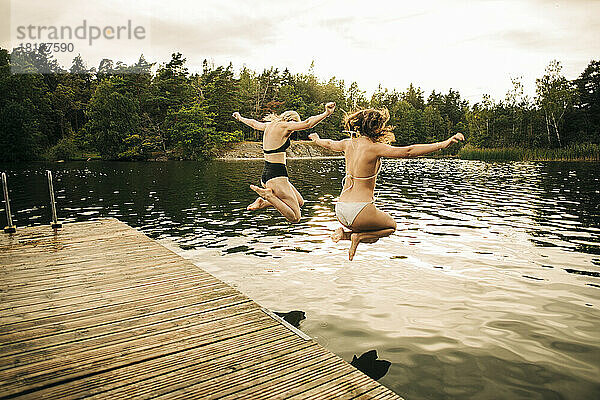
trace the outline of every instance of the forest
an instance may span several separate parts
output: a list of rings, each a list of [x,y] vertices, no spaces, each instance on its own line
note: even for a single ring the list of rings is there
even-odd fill
[[[103,58],[97,68],[89,68],[78,55],[67,70],[58,64],[50,51],[41,46],[34,52],[0,49],[0,155],[0,161],[63,160],[99,157],[112,160],[199,159],[214,157],[221,147],[231,142],[260,140],[260,134],[230,118],[234,111],[259,120],[269,113],[295,109],[304,118],[320,113],[326,101],[335,101],[339,109],[348,111],[363,107],[385,107],[389,109],[397,145],[443,140],[456,132],[463,132],[467,138],[468,146],[455,148],[446,154],[472,158],[492,158],[517,159],[541,157],[553,158],[552,154],[573,153],[573,158],[598,159],[600,139],[600,61],[592,60],[576,80],[565,79],[559,60],[550,62],[543,75],[536,80],[536,92],[533,98],[524,94],[522,78],[512,78],[512,87],[503,100],[484,96],[481,102],[470,104],[454,88],[445,93],[434,91],[427,95],[413,83],[403,90],[380,87],[369,97],[355,82],[348,83],[334,77],[324,81],[315,76],[312,64],[305,73],[292,73],[287,69],[272,67],[259,72],[248,69],[234,70],[233,65],[217,65],[205,59],[201,73],[189,73],[182,53],[173,53],[171,59],[156,66],[141,56],[133,66]],[[337,112],[313,129],[323,137],[343,138],[342,112]],[[11,74],[11,61],[16,62],[29,73]],[[306,139],[308,132],[299,132],[297,139]]]

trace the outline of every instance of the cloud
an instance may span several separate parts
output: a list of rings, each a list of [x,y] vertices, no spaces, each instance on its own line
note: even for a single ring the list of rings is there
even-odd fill
[[[522,30],[517,29],[504,32],[499,35],[500,39],[507,43],[512,47],[534,50],[538,49],[554,49],[560,45],[561,39],[549,34],[544,35],[539,32],[534,31]]]
[[[543,33],[538,31],[519,29],[507,30],[509,31],[498,32],[494,35],[488,35],[489,39],[512,49],[519,49],[538,53],[543,52],[556,54],[557,56],[561,55],[572,54],[583,52],[589,52],[589,46],[585,39],[585,36],[577,32],[556,33],[549,31]],[[598,35],[591,35],[596,37]]]
[[[394,40],[393,34],[399,31],[399,23],[408,20],[423,16],[428,14],[424,11],[390,16],[390,14],[362,15],[358,15],[354,12],[350,15],[346,15],[331,17],[323,17],[314,22],[306,22],[305,27],[316,26],[332,32],[339,37],[349,49],[363,51],[368,53],[374,51],[386,51],[388,42]],[[386,45],[385,37],[389,38]],[[345,10],[348,12],[352,10]]]
[[[152,47],[156,49],[165,49],[174,50],[179,49],[192,50],[199,55],[212,56],[220,56],[235,55],[241,57],[248,56],[253,53],[254,48],[276,42],[277,25],[268,17],[256,17],[254,18],[224,18],[208,22],[204,21],[197,23],[177,21],[158,18],[152,20]]]

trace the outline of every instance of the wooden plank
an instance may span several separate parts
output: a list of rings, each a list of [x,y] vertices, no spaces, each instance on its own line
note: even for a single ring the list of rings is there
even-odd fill
[[[102,219],[104,220],[82,222],[70,224],[65,224],[62,229],[54,230],[47,226],[42,225],[38,226],[17,229],[15,234],[0,236],[0,246],[29,245],[36,245],[42,243],[52,243],[61,240],[65,240],[83,238],[92,238],[92,240],[109,232],[111,237],[116,237],[120,235],[132,235],[140,232],[114,219]]]
[[[374,388],[367,392],[354,398],[354,400],[358,400],[379,399],[395,399],[398,397],[390,393],[389,389],[377,384]],[[391,398],[390,395],[391,394]]]
[[[160,253],[152,253],[153,248],[149,246],[146,248],[136,249],[126,253],[120,253],[115,250],[109,259],[104,255],[97,255],[91,256],[83,254],[72,254],[71,258],[52,261],[49,265],[35,265],[31,263],[22,266],[14,267],[4,265],[1,270],[5,277],[7,286],[12,287],[18,286],[10,283],[13,281],[21,285],[28,285],[27,278],[43,279],[43,281],[56,279],[61,277],[78,276],[83,274],[107,271],[119,271],[118,267],[125,267],[129,270],[133,270],[133,265],[137,266],[140,264],[158,264],[158,262],[171,263],[181,261],[181,258],[174,254]],[[122,263],[126,258],[127,264]],[[41,253],[35,256],[40,257]]]
[[[160,276],[185,276],[191,273],[182,268],[181,261],[173,261],[168,264],[159,262],[145,263],[140,263],[140,268],[145,268],[145,272],[137,274],[127,271],[122,271],[113,273],[109,270],[101,273],[91,273],[65,277],[63,281],[58,281],[47,283],[47,281],[42,281],[36,284],[13,286],[8,286],[5,290],[11,291],[2,296],[3,307],[7,308],[13,303],[17,302],[22,299],[41,298],[55,296],[61,292],[66,292],[69,296],[74,296],[74,292],[81,293],[87,291],[93,290],[106,285],[123,284],[124,281],[133,283],[137,283],[141,280],[156,277],[160,272]],[[197,273],[193,277],[208,278],[205,274]]]
[[[288,398],[291,392],[295,390],[305,391],[315,385],[319,379],[325,376],[327,380],[331,380],[331,376],[344,376],[347,372],[329,362],[330,359],[316,359],[316,363],[312,365],[307,364],[298,366],[301,368],[295,370],[289,369],[282,371],[282,375],[270,376],[272,371],[265,371],[265,375],[270,377],[270,379],[258,384],[254,384],[239,391],[230,394],[220,399],[249,399],[264,398],[268,397],[273,398]]]
[[[163,330],[159,335],[147,330],[142,338],[123,341],[86,351],[85,345],[75,353],[74,349],[66,354],[60,354],[48,360],[42,360],[23,366],[17,365],[11,369],[0,371],[0,393],[14,394],[22,391],[45,387],[49,385],[80,378],[112,369],[140,362],[146,359],[159,357],[215,342],[237,335],[239,328],[247,324],[253,324],[255,330],[264,329],[265,317],[260,316],[258,312],[249,311],[252,307],[247,302],[245,309],[238,307],[238,312],[234,314],[222,313],[221,319],[211,321],[205,324],[191,326],[183,323],[174,326],[168,331]],[[19,380],[21,388],[16,388],[10,384]]]
[[[212,308],[224,305],[231,305],[249,301],[245,296],[241,296],[229,288],[225,288],[223,292],[213,291],[200,295],[196,295],[183,299],[178,298],[170,302],[162,302],[151,305],[142,305],[138,308],[123,310],[108,314],[101,314],[78,320],[68,320],[58,324],[53,324],[25,332],[20,332],[12,337],[12,342],[3,342],[0,346],[0,370],[7,356],[49,348],[80,340],[84,333],[87,340],[106,335],[129,331],[132,327],[139,328],[149,326],[159,322],[163,322],[175,320],[202,312],[208,307]],[[44,355],[49,356],[48,352],[44,349]],[[28,354],[28,359],[32,354]]]
[[[105,256],[113,253],[130,254],[142,254],[151,250],[156,250],[156,243],[150,242],[148,238],[144,238],[145,243],[140,244],[141,236],[135,235],[125,241],[123,239],[113,240],[106,243],[98,243],[98,241],[91,241],[94,243],[80,243],[76,249],[73,245],[67,249],[63,249],[54,255],[49,255],[45,249],[36,248],[24,249],[16,249],[9,246],[6,251],[10,251],[19,257],[7,257],[2,264],[2,271],[10,270],[13,273],[21,271],[43,271],[46,269],[54,269],[63,264],[75,268],[83,261],[87,260],[94,261],[98,260],[104,263],[111,260]],[[157,254],[166,255],[177,257],[176,254],[166,249],[161,249]],[[78,254],[82,256],[81,260],[74,256]],[[89,251],[95,247],[93,254]],[[68,253],[68,257],[64,255]],[[43,254],[43,258],[39,256]]]
[[[261,359],[272,358],[273,354],[298,351],[299,346],[307,346],[307,342],[297,337],[290,338],[283,327],[276,326],[256,331],[251,331],[252,325],[245,325],[237,332],[241,335],[207,345],[199,349],[195,348],[178,353],[151,359],[116,370],[110,370],[105,372],[51,387],[35,393],[45,399],[65,399],[96,395],[100,398],[119,398],[140,397],[154,393],[161,387],[172,387],[179,382],[182,386],[202,380],[208,380],[215,376],[226,374],[232,368],[239,366],[239,364],[232,364],[237,360],[245,360],[249,362],[260,362]],[[30,395],[23,398],[36,398]],[[230,350],[236,349],[235,354]],[[132,387],[136,388],[132,394]]]
[[[74,310],[81,310],[81,306],[87,309],[114,304],[123,303],[139,294],[153,293],[162,289],[164,293],[175,292],[180,284],[184,284],[195,277],[193,275],[186,277],[179,276],[163,278],[159,277],[146,281],[136,282],[131,286],[125,282],[119,285],[108,285],[102,290],[98,290],[93,294],[85,294],[79,293],[75,295],[55,299],[49,298],[45,301],[36,300],[33,304],[27,305],[25,300],[16,304],[3,311],[4,316],[0,318],[0,322],[4,324],[24,321],[30,319],[37,319],[57,315],[60,309],[60,313],[67,313]],[[210,278],[209,280],[199,280],[193,283],[199,288],[203,286],[220,286],[224,285]]]
[[[295,396],[298,398],[304,398],[307,392],[313,390],[320,392],[327,388],[335,378],[343,378],[348,376],[349,370],[343,366],[337,365],[330,361],[329,363],[319,366],[321,368],[311,368],[308,372],[304,371],[297,371],[293,374],[287,375],[280,378],[281,389],[286,390],[278,390],[277,397],[289,399]],[[241,398],[249,398],[268,394],[268,387],[263,387],[262,390],[257,392],[255,387]]]
[[[137,236],[129,238],[116,240],[104,243],[100,243],[97,241],[89,241],[92,243],[80,243],[63,246],[58,253],[49,256],[39,257],[40,254],[48,254],[48,249],[37,247],[16,249],[12,248],[3,251],[11,251],[19,255],[18,259],[11,259],[3,261],[4,268],[9,269],[15,272],[33,270],[43,270],[55,268],[58,265],[66,265],[77,266],[77,259],[72,256],[79,254],[90,260],[98,260],[114,251],[122,251],[126,249],[130,250],[132,254],[142,253],[153,248],[152,243],[139,244]],[[97,246],[102,246],[91,254],[86,254],[86,252]],[[68,257],[63,256],[68,252]]]
[[[149,321],[159,320],[146,326],[131,324],[130,328],[112,332],[103,325],[94,331],[98,336],[85,336],[79,340],[60,342],[51,347],[37,351],[33,350],[22,358],[19,353],[0,356],[0,385],[7,376],[22,372],[33,373],[38,370],[60,369],[64,365],[80,359],[82,363],[87,360],[102,360],[114,353],[129,353],[132,347],[147,348],[159,347],[172,342],[176,339],[183,340],[205,334],[207,330],[219,328],[226,329],[229,322],[223,323],[222,321],[232,317],[246,313],[253,312],[253,305],[244,298],[232,297],[195,305],[194,310],[188,314],[163,320],[157,317]],[[127,321],[120,327],[127,327]],[[246,321],[246,318],[238,318],[238,321],[242,320]],[[7,346],[9,351],[15,349]],[[20,343],[27,345],[28,341]],[[101,334],[106,331],[111,333]]]
[[[162,395],[169,397],[171,392],[177,389],[185,390],[190,395],[197,393],[189,386],[194,385],[201,387],[216,379],[259,363],[288,354],[303,351],[316,344],[297,338],[290,338],[284,330],[276,332],[275,340],[271,341],[270,336],[248,343],[244,340],[239,342],[240,348],[233,353],[230,348],[220,348],[218,352],[214,352],[209,348],[203,348],[197,353],[203,355],[198,363],[186,362],[185,367],[174,370],[170,367],[165,374],[160,374],[160,370],[153,366],[153,377],[138,382],[134,385],[127,385],[103,394],[96,398],[123,398],[140,397],[147,398]],[[143,365],[144,369],[138,369],[138,373],[145,373],[147,365]],[[248,338],[250,334],[244,334],[243,339]],[[266,331],[258,331],[257,334],[264,334]],[[159,366],[165,365],[161,362]]]
[[[226,375],[215,378],[197,385],[191,385],[185,388],[156,397],[158,399],[164,398],[175,399],[185,399],[191,393],[198,398],[209,399],[214,399],[223,397],[238,392],[242,390],[271,380],[273,376],[284,373],[287,370],[296,370],[309,367],[315,364],[332,359],[336,355],[330,354],[323,354],[318,345],[313,345],[301,351],[288,354],[282,356],[270,359],[268,361],[239,370]]]
[[[47,297],[46,290],[50,293],[63,291],[70,292],[77,290],[83,291],[90,288],[123,283],[124,280],[136,283],[141,280],[159,276],[180,276],[191,273],[182,268],[181,261],[175,262],[168,264],[159,262],[139,265],[147,268],[146,272],[137,274],[127,271],[111,274],[111,270],[96,274],[92,273],[86,274],[81,274],[68,281],[53,285],[35,284],[27,286],[7,288],[13,292],[2,296],[4,300],[12,302],[18,301],[22,298],[26,299],[31,297],[35,298],[43,297],[35,295],[40,292]],[[203,278],[209,278],[208,275],[197,272],[192,272],[194,277]]]
[[[208,291],[216,291],[231,290],[231,288],[221,283],[205,282],[200,281],[186,284],[174,289],[168,286],[133,288],[128,291],[129,297],[122,294],[115,299],[111,299],[100,304],[96,302],[68,305],[54,308],[49,315],[31,314],[32,319],[25,319],[26,312],[21,314],[16,322],[8,322],[10,318],[0,319],[6,323],[0,326],[0,342],[10,342],[14,340],[20,340],[20,335],[27,334],[26,331],[33,329],[42,329],[47,326],[57,324],[64,326],[65,321],[73,322],[80,319],[98,315],[98,313],[105,315],[127,308],[139,307],[145,304],[155,304],[162,300],[167,300],[180,296],[184,298]]]
[[[49,239],[37,238],[30,240],[10,240],[10,235],[8,236],[9,240],[4,240],[0,239],[0,250],[16,250],[20,255],[26,257],[10,261],[10,265],[22,265],[27,260],[27,256],[31,257],[35,252],[42,251],[48,255],[43,259],[38,259],[37,262],[43,263],[47,260],[58,259],[64,258],[64,250],[75,251],[87,248],[98,247],[98,251],[103,252],[110,247],[120,243],[132,243],[131,248],[152,245],[151,239],[147,238],[143,238],[141,233],[134,230],[125,230],[121,232],[117,232],[112,228],[101,230],[96,229],[88,234],[81,232],[78,234],[61,232]],[[5,260],[11,260],[7,256]]]
[[[328,398],[343,399],[351,399],[360,395],[368,393],[372,388],[378,384],[365,375],[357,371],[344,376],[338,377],[328,382],[324,385],[318,386],[310,390],[303,393],[301,398],[308,400]]]
[[[345,394],[354,396],[368,391],[372,388],[378,386],[375,382],[341,360],[335,357],[326,363],[320,363],[298,370],[286,369],[285,374],[274,376],[269,380],[261,384],[257,384],[245,389],[224,397],[221,399],[283,398],[305,398],[311,393],[325,394],[329,391],[333,392],[330,397],[325,396],[321,398],[340,398]],[[347,385],[347,389],[339,390],[343,382],[355,382],[357,385]],[[323,355],[329,354],[326,350],[320,348]]]
[[[11,257],[1,257],[0,260],[4,262],[8,262],[8,265],[14,265],[15,261],[23,265],[31,255],[28,253],[33,250],[45,251],[47,255],[46,260],[52,260],[63,256],[57,252],[64,250],[72,250],[84,248],[86,244],[93,243],[96,245],[105,245],[111,242],[115,243],[121,241],[136,237],[139,233],[133,230],[129,231],[124,230],[122,234],[111,228],[101,232],[97,229],[91,234],[85,234],[85,231],[81,232],[78,236],[71,233],[61,232],[50,237],[39,237],[23,240],[21,237],[17,240],[11,240],[11,236],[19,236],[21,233],[5,236],[0,240],[0,249],[3,255],[8,251],[14,251],[20,253],[21,259],[11,262]],[[150,243],[144,239],[140,239],[138,244]],[[103,238],[106,235],[111,235],[108,239]],[[88,248],[94,247],[87,245]],[[44,262],[45,260],[38,260]]]
[[[0,249],[7,251],[15,251],[15,254],[20,254],[18,259],[7,257],[8,265],[17,268],[24,266],[33,261],[42,266],[50,266],[49,261],[58,261],[68,259],[67,251],[74,254],[96,247],[96,251],[88,255],[93,256],[100,254],[105,253],[115,248],[129,248],[132,250],[152,247],[153,243],[149,238],[140,236],[144,234],[134,231],[131,233],[120,235],[112,235],[111,231],[106,231],[106,233],[86,235],[78,239],[68,236],[59,236],[50,244],[42,241],[38,242],[25,243],[14,241],[0,246]],[[35,258],[34,256],[39,253],[43,253],[47,256],[43,258]],[[102,237],[106,234],[111,236],[107,238]]]
[[[66,399],[87,397],[116,399],[147,398],[307,398],[399,398],[311,340],[305,340],[262,312],[261,307],[237,291],[139,232],[116,220],[103,220],[68,225],[55,232],[47,227],[21,228],[15,235],[0,235],[0,397]]]
[[[101,312],[108,307],[119,306],[125,306],[137,300],[141,300],[179,293],[184,293],[189,291],[216,290],[226,286],[222,283],[213,281],[181,279],[176,278],[168,280],[151,282],[129,287],[111,289],[86,296],[81,296],[62,299],[51,300],[45,303],[36,303],[30,306],[24,305],[3,311],[7,315],[0,318],[0,332],[5,332],[12,329],[25,328],[34,324],[39,324],[42,319],[49,321],[54,318],[60,320],[68,314],[87,312],[94,310]],[[85,302],[86,298],[90,301]]]

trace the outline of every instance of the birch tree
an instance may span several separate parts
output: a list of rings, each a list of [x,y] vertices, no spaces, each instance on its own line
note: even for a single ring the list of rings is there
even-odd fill
[[[559,147],[562,147],[561,128],[561,123],[566,111],[573,106],[573,102],[575,97],[575,90],[572,85],[562,74],[562,67],[557,60],[552,60],[545,71],[545,75],[541,78],[536,79],[536,102],[538,106],[544,113],[549,145],[551,145],[551,136],[555,136]]]

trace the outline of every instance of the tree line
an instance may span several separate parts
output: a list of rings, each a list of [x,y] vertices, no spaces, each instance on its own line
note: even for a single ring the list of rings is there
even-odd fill
[[[536,93],[533,99],[524,94],[522,79],[514,78],[505,99],[495,100],[488,95],[474,105],[463,99],[458,91],[451,89],[446,93],[432,91],[428,96],[418,87],[411,85],[404,91],[379,87],[369,98],[356,82],[348,84],[334,77],[322,82],[314,73],[312,64],[306,73],[293,73],[273,67],[259,72],[244,68],[236,72],[232,65],[217,66],[205,59],[201,73],[189,73],[182,53],[174,53],[169,61],[156,66],[141,56],[133,66],[104,58],[97,68],[88,68],[80,56],[75,57],[69,70],[63,69],[43,45],[33,52],[0,49],[0,149],[0,161],[17,161],[47,159],[72,159],[87,154],[97,154],[106,159],[143,160],[152,158],[195,159],[210,157],[225,143],[260,139],[260,133],[243,126],[230,117],[234,111],[259,120],[267,114],[291,109],[298,111],[303,118],[320,113],[325,102],[334,100],[343,111],[363,107],[388,107],[391,117],[390,124],[395,126],[396,145],[442,140],[460,130],[472,145],[482,148],[559,148],[576,144],[600,143],[600,61],[591,61],[577,79],[567,80],[558,61],[551,61],[542,77],[536,79]],[[313,129],[322,136],[335,139],[343,137],[342,113],[337,112]],[[11,60],[19,59],[19,70],[30,68],[29,74],[11,74]],[[299,140],[308,134],[299,131]]]

